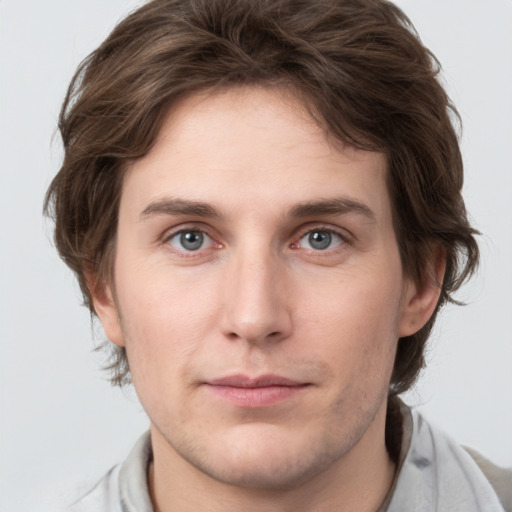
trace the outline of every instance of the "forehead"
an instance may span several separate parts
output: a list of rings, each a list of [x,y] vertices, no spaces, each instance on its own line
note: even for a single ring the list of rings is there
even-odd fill
[[[145,203],[157,201],[165,195],[220,205],[218,209],[228,208],[243,209],[267,207],[271,209],[292,208],[295,203],[341,195],[372,203],[372,208],[382,212],[388,208],[389,199],[386,184],[386,160],[383,154],[360,150],[335,140],[313,120],[304,104],[289,90],[258,87],[238,87],[216,92],[196,93],[183,99],[169,110],[152,150],[128,169],[125,178],[121,204],[143,208]]]

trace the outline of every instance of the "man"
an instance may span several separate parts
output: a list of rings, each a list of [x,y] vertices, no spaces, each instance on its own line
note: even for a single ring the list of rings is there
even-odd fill
[[[477,266],[478,250],[461,196],[462,166],[457,138],[449,116],[455,112],[437,79],[436,61],[414,34],[404,13],[384,1],[154,0],[127,17],[77,71],[59,118],[65,151],[64,164],[49,189],[46,206],[56,218],[55,238],[60,254],[77,275],[86,301],[116,348],[112,381],[120,385],[131,380],[151,422],[150,433],[139,441],[131,455],[74,504],[71,510],[316,510],[448,510],[452,511],[503,510],[500,486],[511,476],[475,459],[399,401],[398,395],[411,387],[423,365],[423,350],[438,310]]]

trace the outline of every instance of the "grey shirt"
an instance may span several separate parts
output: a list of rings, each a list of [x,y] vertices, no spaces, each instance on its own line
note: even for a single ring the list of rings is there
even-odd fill
[[[505,510],[492,486],[471,455],[441,431],[428,423],[418,412],[404,407],[404,432],[398,470],[392,487],[379,512],[504,512]],[[71,506],[67,508],[67,512],[154,512],[149,495],[147,480],[147,469],[152,457],[150,436],[148,432],[139,439],[127,459],[121,464],[113,468],[95,485]],[[510,477],[510,487],[512,487],[512,472],[503,474]]]

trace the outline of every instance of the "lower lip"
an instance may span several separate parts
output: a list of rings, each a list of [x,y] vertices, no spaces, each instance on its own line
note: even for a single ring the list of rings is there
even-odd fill
[[[217,385],[207,385],[208,389],[214,394],[224,400],[236,406],[250,408],[258,408],[267,407],[278,404],[295,396],[309,386],[306,385],[288,386],[271,386],[248,388]]]

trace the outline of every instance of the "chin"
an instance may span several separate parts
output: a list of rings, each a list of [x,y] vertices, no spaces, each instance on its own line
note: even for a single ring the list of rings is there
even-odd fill
[[[214,479],[231,486],[258,490],[275,491],[291,490],[304,484],[326,469],[332,462],[331,460],[320,460],[316,456],[314,461],[295,457],[290,457],[281,454],[277,456],[267,452],[262,460],[253,461],[249,459],[241,461],[235,461],[225,464],[206,464],[200,469]]]
[[[274,426],[270,430],[267,426],[262,428],[242,429],[236,433],[226,434],[224,441],[215,446],[201,450],[202,457],[197,450],[183,450],[180,455],[203,473],[216,480],[228,485],[244,488],[271,491],[290,490],[301,486],[328,470],[350,450],[354,443],[352,439],[345,443],[325,437],[317,440],[304,438],[296,439],[288,431],[276,432]]]

